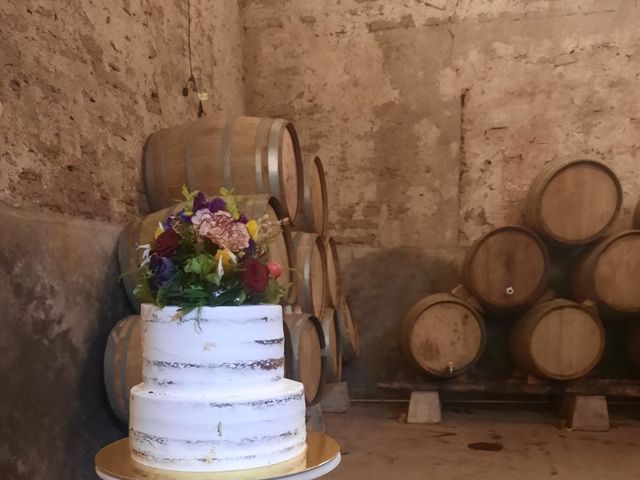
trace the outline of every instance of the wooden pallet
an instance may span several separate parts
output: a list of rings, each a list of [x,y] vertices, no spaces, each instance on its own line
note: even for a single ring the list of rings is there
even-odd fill
[[[392,382],[378,384],[379,388],[412,392],[407,417],[407,423],[423,423],[430,424],[439,423],[441,419],[441,410],[440,393],[476,393],[492,395],[520,395],[555,396],[563,398],[561,412],[562,424],[573,430],[588,431],[607,431],[609,427],[609,417],[606,397],[623,397],[640,398],[640,380],[612,379],[585,379],[569,382],[553,383],[541,381],[531,377],[524,379],[512,379],[493,381],[482,381],[456,380],[415,383]]]

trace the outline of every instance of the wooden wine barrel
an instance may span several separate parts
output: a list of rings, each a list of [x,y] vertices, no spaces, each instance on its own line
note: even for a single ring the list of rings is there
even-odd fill
[[[603,236],[616,219],[620,211],[622,202],[622,191],[620,183],[614,172],[603,163],[593,160],[557,161],[550,164],[536,177],[529,190],[525,208],[525,216],[527,225],[544,237],[556,243],[570,245],[580,245],[589,243]]]
[[[326,265],[327,277],[328,295],[327,304],[331,306],[335,309],[339,307],[341,296],[342,298],[342,285],[339,260],[336,243],[332,237],[325,237],[324,242],[326,257]]]
[[[339,303],[339,307],[337,308],[338,324],[343,361],[349,361],[359,356],[360,352],[360,345],[358,329],[353,317],[351,307],[347,296],[343,295]]]
[[[298,278],[296,304],[300,306],[304,312],[310,312],[317,316],[321,314],[326,304],[327,298],[327,281],[326,254],[322,238],[313,233],[293,232],[292,238],[294,244]]]
[[[464,285],[471,295],[489,310],[498,310],[511,311],[531,306],[546,291],[549,280],[549,256],[543,241],[531,230],[518,226],[506,226],[492,230],[475,243],[468,251],[464,261],[462,275]]]
[[[315,404],[320,400],[326,380],[326,360],[323,354],[325,343],[322,327],[317,317],[302,313],[285,313],[284,317],[285,329],[285,376],[302,383],[304,387],[306,404],[310,406]]]
[[[626,338],[626,344],[628,355],[634,365],[638,368],[640,368],[640,318],[630,322],[627,333]]]
[[[327,193],[324,170],[319,156],[304,163],[304,177],[302,206],[299,214],[295,220],[295,230],[311,233],[315,233],[322,236],[326,228],[328,217],[328,208]]]
[[[302,200],[302,163],[297,135],[293,124],[283,119],[278,119],[240,116],[232,119],[208,117],[153,133],[147,141],[144,157],[144,179],[151,209],[156,210],[171,206],[182,198],[181,189],[184,184],[192,190],[200,190],[209,195],[218,194],[220,187],[233,187],[237,195],[269,194],[281,200],[287,218],[295,219]]]
[[[136,247],[152,242],[157,225],[165,221],[167,217],[180,211],[184,207],[184,203],[180,203],[153,213],[142,219],[135,220],[126,225],[121,234],[118,241],[118,252],[122,281],[131,304],[137,311],[141,310],[139,302],[133,294],[133,289],[138,282],[139,276],[138,268],[142,259],[142,250]],[[281,285],[290,285],[283,299],[283,303],[292,302],[295,298],[297,285],[299,278],[295,271],[296,267],[295,251],[289,228],[285,226],[280,234],[275,237],[269,245],[270,252],[270,258],[281,264],[284,272],[278,280]],[[265,195],[243,196],[238,195],[239,208],[250,218],[258,218],[266,215],[269,221],[274,222],[285,218],[285,212],[277,198]]]
[[[125,423],[128,423],[129,415],[129,392],[132,387],[142,382],[142,335],[140,318],[137,314],[124,318],[115,325],[108,338],[104,356],[104,379],[109,403],[117,417]]]
[[[485,325],[480,313],[464,301],[450,294],[440,293],[427,296],[412,306],[404,318],[402,326],[402,343],[404,351],[413,363],[424,372],[434,377],[449,378],[462,374],[474,365],[480,357],[484,349],[486,341]]]
[[[640,230],[629,230],[608,237],[593,247],[582,256],[576,265],[573,282],[573,293],[576,300],[583,301],[590,298],[602,309],[607,313],[630,314],[640,313]]]
[[[640,201],[639,201],[635,209],[633,219],[633,227],[636,229],[640,229]]]
[[[325,344],[324,355],[326,359],[327,371],[327,382],[337,382],[341,380],[342,370],[342,355],[337,313],[333,308],[325,308],[320,318],[320,322],[322,327]]]
[[[598,317],[596,309],[591,306],[563,299],[556,299],[535,305],[517,321],[510,335],[509,348],[512,358],[520,368],[539,378],[553,380],[571,380],[579,378],[590,372],[600,360],[604,351],[605,336],[603,327]]]

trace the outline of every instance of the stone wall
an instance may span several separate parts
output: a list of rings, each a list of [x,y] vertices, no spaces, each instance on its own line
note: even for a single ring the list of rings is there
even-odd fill
[[[107,403],[102,376],[102,360],[108,332],[129,311],[120,283],[115,246],[124,220],[148,208],[143,193],[141,162],[144,139],[154,130],[196,118],[197,102],[193,93],[185,98],[181,93],[188,76],[186,21],[186,1],[128,0],[45,2],[9,0],[0,3],[0,224],[0,274],[3,279],[0,297],[3,313],[0,352],[0,477],[4,480],[95,479],[93,458],[99,447],[126,434],[126,427],[116,421]],[[232,0],[193,0],[193,65],[200,89],[210,94],[204,106],[208,114],[243,112],[241,29],[237,3]]]
[[[506,1],[435,0],[298,2],[283,0],[247,0],[243,1],[246,111],[258,115],[282,115],[295,121],[305,156],[320,155],[325,165],[331,205],[331,233],[338,239],[340,254],[363,343],[363,356],[345,370],[355,396],[377,396],[376,382],[413,376],[398,347],[398,325],[405,310],[422,295],[451,288],[459,281],[458,270],[465,247],[494,226],[522,221],[522,205],[530,181],[545,164],[556,159],[585,157],[603,160],[615,170],[624,185],[625,203],[618,227],[629,226],[632,206],[640,194],[639,133],[637,82],[640,74],[640,9],[635,1]]]
[[[7,0],[0,5],[0,62],[2,73],[0,85],[0,201],[25,208],[35,208],[108,221],[123,221],[131,214],[146,209],[141,172],[141,150],[147,136],[159,128],[173,125],[195,117],[197,102],[193,93],[187,99],[181,94],[189,73],[186,27],[186,1],[132,0],[41,2],[30,0]],[[239,27],[237,2],[231,0],[192,0],[192,31],[193,65],[200,89],[210,94],[205,106],[207,112],[241,112],[243,108],[241,32]]]
[[[345,278],[361,333],[364,354],[345,369],[355,397],[384,396],[375,386],[378,381],[416,378],[398,347],[398,324],[405,310],[422,295],[452,288],[459,280],[458,268],[467,245],[494,226],[521,221],[521,206],[530,179],[550,160],[583,156],[602,159],[612,166],[622,180],[626,200],[618,227],[628,225],[633,202],[640,194],[638,94],[640,9],[634,0],[480,1],[462,0],[334,0],[319,2],[270,0],[193,0],[193,61],[201,89],[209,92],[206,111],[289,117],[296,123],[306,158],[318,154],[325,163],[331,206],[331,234],[337,239]],[[100,375],[107,332],[129,310],[118,285],[115,246],[122,222],[147,208],[142,186],[141,153],[145,137],[154,130],[195,118],[197,102],[180,94],[188,75],[184,1],[130,0],[47,2],[8,0],[0,6],[0,202],[9,205],[0,209],[0,272],[7,281],[0,293],[5,319],[0,340],[0,382],[4,388],[0,404],[0,475],[3,479],[92,478],[92,455],[100,445],[124,433],[107,408]]]

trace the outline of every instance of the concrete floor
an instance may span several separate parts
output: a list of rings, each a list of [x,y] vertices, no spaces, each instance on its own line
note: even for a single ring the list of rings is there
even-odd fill
[[[347,414],[325,414],[326,432],[340,442],[343,455],[341,465],[325,479],[330,480],[467,480],[538,480],[548,478],[563,480],[623,480],[640,478],[640,409],[611,414],[612,427],[609,432],[601,433],[574,432],[558,427],[558,419],[545,411],[528,411],[510,408],[450,408],[443,411],[443,422],[438,425],[412,425],[399,422],[399,418],[406,409],[404,404],[355,404]],[[467,446],[476,442],[502,445],[500,451],[473,450]]]

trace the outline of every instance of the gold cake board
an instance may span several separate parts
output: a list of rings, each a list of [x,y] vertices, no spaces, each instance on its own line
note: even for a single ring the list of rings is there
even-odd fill
[[[106,446],[99,451],[95,457],[96,473],[103,480],[274,480],[279,479],[302,480],[309,480],[317,478],[328,473],[337,467],[341,459],[339,445],[334,439],[324,434],[316,432],[307,432],[307,439],[306,463],[300,458],[266,467],[222,472],[189,472],[158,469],[145,466],[134,461],[130,455],[128,438],[121,439]]]

